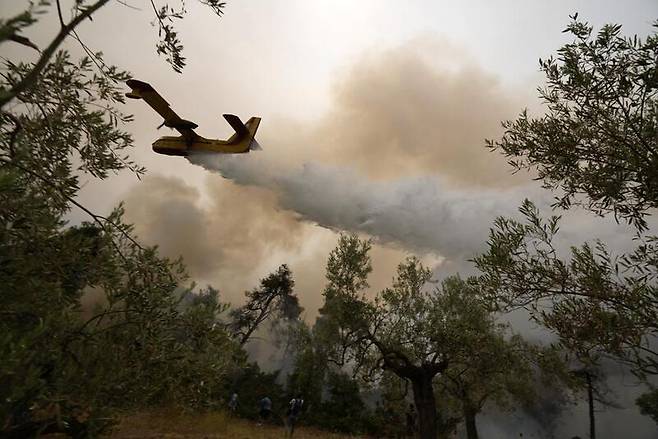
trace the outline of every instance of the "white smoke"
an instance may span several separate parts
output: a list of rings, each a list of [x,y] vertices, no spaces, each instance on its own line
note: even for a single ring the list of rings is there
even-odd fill
[[[438,176],[405,177],[392,180],[372,180],[350,168],[311,163],[287,169],[268,160],[267,152],[256,155],[230,157],[196,153],[188,157],[190,162],[211,171],[217,172],[239,184],[269,188],[277,194],[280,207],[295,212],[301,220],[309,221],[330,229],[368,234],[378,242],[398,245],[417,253],[438,255],[459,266],[484,248],[493,220],[499,216],[518,217],[518,208],[525,197],[533,200],[544,213],[549,214],[552,195],[535,183],[504,189],[461,188],[448,184]],[[597,237],[611,242],[613,248],[629,243],[627,239],[620,240],[627,228],[609,219],[598,219],[587,213],[573,212],[565,219],[560,236],[565,237],[557,244],[565,250],[578,241]]]
[[[349,168],[312,163],[290,169],[278,169],[270,165],[264,157],[219,157],[215,155],[198,154],[187,157],[192,163],[218,173],[240,184],[266,187],[278,193],[280,207],[296,212],[300,218],[331,229],[365,233],[384,243],[394,243],[422,253],[434,253],[451,258],[470,257],[486,240],[489,226],[496,216],[514,214],[528,189],[524,187],[506,190],[461,189],[448,186],[438,177],[430,176],[408,177],[392,180],[374,181]]]

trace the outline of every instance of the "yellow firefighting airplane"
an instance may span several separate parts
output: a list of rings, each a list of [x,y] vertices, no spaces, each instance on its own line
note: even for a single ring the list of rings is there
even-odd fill
[[[152,146],[155,152],[166,155],[186,156],[191,152],[209,152],[229,154],[246,153],[252,150],[262,149],[255,139],[255,135],[261,119],[257,117],[252,117],[244,125],[237,116],[230,114],[222,115],[236,132],[228,140],[208,139],[198,135],[193,130],[199,126],[193,122],[180,118],[150,84],[142,81],[131,79],[126,82],[131,90],[126,96],[133,99],[142,99],[164,118],[163,125],[178,131],[182,136],[164,136],[155,141]]]

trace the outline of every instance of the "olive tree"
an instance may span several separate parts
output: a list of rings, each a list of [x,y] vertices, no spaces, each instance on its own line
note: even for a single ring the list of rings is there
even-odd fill
[[[611,356],[628,363],[638,375],[658,375],[658,355],[653,344],[658,331],[658,288],[656,284],[656,249],[653,243],[641,245],[634,253],[613,257],[602,242],[572,247],[566,260],[560,257],[554,243],[554,238],[559,229],[559,217],[554,216],[547,220],[542,219],[537,208],[527,199],[520,210],[526,220],[520,221],[504,218],[497,219],[487,244],[488,250],[473,260],[482,273],[480,280],[484,289],[499,305],[500,309],[509,310],[523,307],[529,310],[533,318],[558,335],[562,345],[583,358],[595,359],[603,355]]]
[[[487,141],[488,147],[504,154],[515,170],[530,169],[545,186],[557,193],[555,206],[566,209],[579,205],[599,215],[610,214],[635,226],[636,249],[624,254],[615,254],[602,242],[573,245],[566,254],[560,254],[553,241],[559,230],[560,216],[542,219],[537,208],[527,200],[521,208],[522,221],[499,217],[491,230],[486,251],[473,260],[482,273],[481,282],[502,311],[522,307],[530,311],[531,317],[557,334],[562,345],[590,364],[595,364],[601,356],[611,356],[628,364],[640,378],[658,374],[658,353],[656,346],[658,311],[658,238],[648,233],[647,218],[658,205],[658,46],[657,21],[653,26],[653,32],[644,39],[622,36],[620,25],[608,24],[597,31],[574,15],[565,32],[573,36],[573,41],[559,49],[556,56],[540,61],[540,68],[546,75],[546,86],[538,91],[547,111],[540,117],[531,117],[525,110],[516,120],[503,122],[505,132],[501,139]]]
[[[391,286],[370,299],[366,295],[367,277],[371,269],[369,253],[371,243],[354,235],[341,235],[337,246],[330,254],[327,266],[327,284],[324,292],[325,302],[316,326],[319,332],[323,331],[327,340],[333,342],[329,357],[338,364],[351,366],[366,379],[377,379],[385,370],[409,382],[419,417],[420,437],[435,438],[437,434],[446,435],[456,427],[457,419],[437,415],[435,391],[438,378],[449,380],[448,371],[455,372],[451,376],[458,381],[459,369],[477,374],[477,368],[473,369],[479,358],[482,364],[488,362],[483,358],[494,353],[506,356],[501,333],[503,329],[495,320],[474,282],[452,277],[445,280],[440,287],[430,288],[431,271],[424,267],[417,258],[411,257],[401,263]],[[474,417],[484,399],[484,395],[469,394],[473,401],[464,399],[464,409],[474,427]],[[488,389],[495,394],[494,386]]]
[[[32,51],[36,47],[27,36],[41,14],[50,12],[58,16],[61,27],[51,42],[41,49],[34,63],[4,58],[0,75],[0,202],[0,350],[3,360],[0,369],[0,434],[4,437],[27,437],[60,430],[75,436],[94,435],[103,427],[100,416],[107,407],[136,406],[171,400],[203,406],[218,384],[236,347],[216,319],[224,307],[215,301],[184,303],[187,277],[182,262],[159,257],[157,249],[142,246],[122,218],[121,205],[109,215],[94,213],[77,199],[81,176],[101,179],[125,169],[139,176],[145,170],[129,158],[133,140],[123,125],[132,118],[119,109],[124,100],[122,84],[130,74],[106,63],[80,40],[85,56],[79,59],[58,48],[66,38],[79,39],[74,29],[83,21],[95,16],[104,6],[125,7],[122,2],[106,0],[88,1],[73,1],[71,11],[64,11],[60,2],[33,1],[22,14],[0,20],[0,44],[22,44]],[[180,53],[182,46],[171,35],[171,8],[158,12],[164,53]],[[73,209],[79,209],[89,220],[71,228],[63,218]],[[97,307],[84,306],[84,298],[97,297]],[[222,8],[219,2],[205,1],[210,7]],[[184,380],[204,376],[191,385]],[[196,373],[181,373],[192,365]],[[182,61],[169,60],[174,68]]]
[[[563,369],[561,362],[551,348],[540,349],[527,343],[518,335],[508,335],[507,325],[492,326],[483,335],[476,346],[470,346],[467,354],[451,362],[448,368],[439,376],[435,386],[439,395],[455,400],[453,405],[460,408],[468,439],[475,439],[479,438],[476,421],[476,417],[488,403],[502,409],[513,407],[516,403],[528,407],[537,399],[535,380],[560,377],[557,372]],[[460,279],[451,279],[457,283],[450,287],[464,291]],[[557,389],[562,383],[559,379],[554,379],[551,384]],[[548,374],[549,365],[556,368]]]
[[[622,36],[620,25],[608,24],[595,34],[591,25],[577,20],[577,13],[565,31],[574,37],[574,41],[559,49],[556,56],[540,61],[540,69],[546,76],[546,86],[539,89],[540,98],[546,107],[546,113],[533,119],[524,111],[517,120],[504,122],[505,133],[501,139],[487,141],[488,147],[504,154],[515,170],[534,169],[546,188],[561,190],[556,204],[568,209],[574,202],[600,214],[611,212],[635,225],[640,231],[646,227],[645,217],[649,209],[658,208],[658,36],[655,32],[644,39]]]

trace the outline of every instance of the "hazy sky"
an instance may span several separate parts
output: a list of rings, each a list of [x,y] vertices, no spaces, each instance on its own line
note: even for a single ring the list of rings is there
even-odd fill
[[[658,13],[658,1],[543,1],[531,0],[501,1],[269,0],[230,0],[222,19],[194,1],[186,0],[187,16],[177,24],[189,63],[182,74],[175,73],[154,51],[157,29],[151,26],[153,15],[148,1],[126,0],[138,10],[112,2],[78,31],[90,47],[104,52],[106,61],[131,71],[134,77],[151,83],[181,116],[199,124],[199,133],[208,137],[226,137],[231,131],[220,115],[233,112],[245,120],[252,115],[263,117],[257,137],[264,150],[247,156],[178,158],[155,155],[149,145],[168,130],[155,131],[161,120],[144,102],[129,101],[124,110],[136,115],[129,128],[136,138],[134,157],[150,171],[141,183],[126,173],[101,182],[88,181],[80,197],[90,207],[104,213],[123,200],[141,238],[171,256],[183,255],[195,280],[216,285],[227,299],[238,303],[243,292],[280,264],[288,263],[293,269],[301,302],[311,320],[320,304],[326,258],[340,230],[355,231],[375,239],[373,291],[388,285],[398,262],[412,251],[441,274],[472,269],[465,260],[481,249],[492,221],[497,215],[512,215],[525,196],[545,207],[551,199],[527,174],[512,176],[503,159],[484,150],[484,139],[500,135],[499,121],[513,117],[524,107],[540,112],[535,90],[542,82],[537,59],[551,55],[570,38],[562,32],[574,12],[597,27],[606,22],[622,23],[626,34],[646,35]],[[578,212],[569,215],[563,234],[563,244],[600,237],[619,250],[629,245],[627,228]],[[644,438],[655,428],[649,418],[638,416],[629,396],[621,398],[629,408],[603,418],[602,438]],[[57,20],[51,15],[25,34],[42,46],[56,33]],[[28,51],[6,44],[0,47],[1,56],[28,59]],[[3,18],[19,9],[27,2],[3,0],[0,4]],[[491,437],[505,437],[506,433],[489,426]],[[635,426],[630,430],[617,421],[621,417]],[[85,218],[78,212],[72,212],[73,222]],[[586,434],[569,428],[564,434]]]

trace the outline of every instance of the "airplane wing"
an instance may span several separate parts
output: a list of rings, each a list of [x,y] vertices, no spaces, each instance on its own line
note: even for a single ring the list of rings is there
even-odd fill
[[[126,83],[131,88],[131,92],[126,93],[126,97],[134,99],[142,99],[158,113],[164,118],[164,125],[168,127],[173,128],[180,132],[183,136],[192,138],[196,136],[193,130],[199,126],[193,122],[182,119],[172,110],[166,100],[160,96],[158,92],[148,83],[130,78]]]

